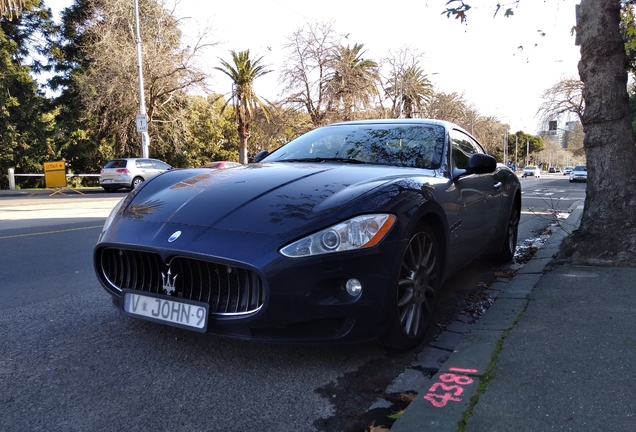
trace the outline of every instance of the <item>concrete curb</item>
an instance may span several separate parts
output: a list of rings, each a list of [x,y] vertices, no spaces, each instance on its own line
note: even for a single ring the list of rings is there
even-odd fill
[[[584,205],[578,202],[569,208],[570,216],[557,227],[531,260],[522,267],[508,283],[502,280],[494,283],[490,288],[496,300],[479,321],[471,326],[461,326],[461,322],[454,323],[429,347],[424,349],[412,366],[416,369],[435,374],[429,379],[424,379],[425,373],[407,370],[387,389],[387,393],[414,391],[418,394],[391,428],[391,432],[411,432],[420,430],[430,432],[456,432],[466,416],[477,402],[480,394],[484,391],[506,335],[521,318],[528,304],[530,294],[541,278],[547,265],[554,259],[563,239],[578,226]],[[452,341],[457,342],[451,348]]]

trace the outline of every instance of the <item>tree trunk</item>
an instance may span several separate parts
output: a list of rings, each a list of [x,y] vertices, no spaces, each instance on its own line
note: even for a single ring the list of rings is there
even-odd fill
[[[247,146],[248,132],[245,123],[239,123],[238,129],[239,135],[239,163],[244,164],[248,164]]]
[[[238,112],[238,128],[237,128],[239,136],[239,163],[246,165],[248,162],[247,141],[249,137],[249,125],[247,122],[246,108],[242,105],[240,98],[237,108]]]
[[[619,26],[620,20],[620,0],[581,0],[578,28],[581,46],[581,59],[579,63],[579,73],[584,85],[585,108],[582,121],[585,134],[584,145],[588,170],[587,190],[580,228],[564,240],[561,249],[560,258],[583,264],[636,266],[636,179],[636,155],[627,90],[627,58]]]

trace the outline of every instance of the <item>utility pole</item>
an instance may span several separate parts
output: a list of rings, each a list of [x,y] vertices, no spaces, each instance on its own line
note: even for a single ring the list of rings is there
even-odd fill
[[[150,141],[148,131],[148,125],[146,112],[142,63],[142,57],[139,18],[139,11],[138,0],[134,0],[135,20],[136,51],[137,51],[138,74],[139,96],[139,115],[136,116],[136,121],[137,131],[141,133],[141,158],[149,158],[149,145]]]
[[[507,165],[508,164],[507,157],[507,147],[508,135],[508,131],[506,131],[504,132],[503,143],[503,163]]]
[[[530,165],[529,164],[529,141],[527,138],[526,145],[526,166]]]
[[[517,168],[518,164],[518,135],[516,135],[515,150],[515,168]]]

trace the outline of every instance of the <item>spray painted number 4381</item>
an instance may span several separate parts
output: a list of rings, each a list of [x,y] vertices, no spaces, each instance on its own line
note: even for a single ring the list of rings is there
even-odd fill
[[[439,381],[435,383],[429,388],[428,393],[423,397],[434,406],[438,408],[444,407],[449,401],[456,402],[463,400],[459,397],[464,393],[464,386],[469,385],[473,383],[473,379],[467,376],[450,373],[439,375]],[[469,373],[475,373],[478,371],[474,369],[465,369],[451,368],[450,371]]]

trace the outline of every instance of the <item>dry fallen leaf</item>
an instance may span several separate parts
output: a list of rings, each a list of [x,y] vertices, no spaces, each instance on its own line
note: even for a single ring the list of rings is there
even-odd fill
[[[401,401],[410,403],[417,395],[416,393],[410,392],[408,393],[403,393],[397,396],[397,399]]]
[[[365,431],[366,432],[390,432],[390,429],[389,429],[384,426],[375,426],[375,422],[372,422],[367,428]]]

